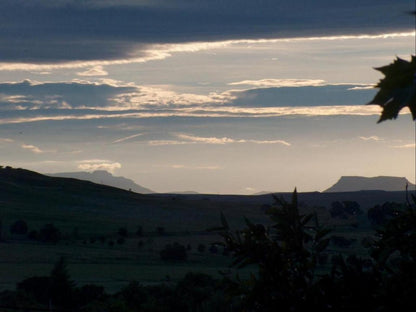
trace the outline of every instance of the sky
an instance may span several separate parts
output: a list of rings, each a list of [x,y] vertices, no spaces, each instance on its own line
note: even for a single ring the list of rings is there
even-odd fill
[[[367,105],[378,90],[373,87],[383,76],[375,68],[388,64],[398,57],[409,59],[415,48],[414,17],[410,13],[415,3],[407,0],[319,0],[313,1],[253,0],[0,0],[0,165],[25,168],[43,173],[106,170],[117,176],[123,176],[157,192],[192,191],[217,194],[252,194],[264,191],[323,191],[345,175],[374,176],[384,175],[405,177],[415,182],[415,127],[407,110],[396,120],[377,123],[380,112],[379,106]]]

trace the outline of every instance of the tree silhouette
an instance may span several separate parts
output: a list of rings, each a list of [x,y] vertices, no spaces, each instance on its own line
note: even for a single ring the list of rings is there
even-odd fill
[[[245,305],[254,311],[274,311],[278,306],[283,310],[294,310],[306,308],[311,297],[315,296],[312,287],[315,277],[315,272],[320,254],[325,250],[329,242],[329,230],[320,226],[315,214],[301,215],[298,208],[297,192],[295,188],[290,203],[281,198],[275,197],[276,204],[267,212],[274,223],[269,229],[260,224],[255,224],[246,219],[247,226],[244,230],[232,232],[224,216],[221,214],[222,227],[216,229],[224,239],[224,246],[232,253],[234,260],[233,264],[238,267],[255,264],[258,268],[258,277],[252,276],[250,281],[239,284],[239,291],[244,294]]]
[[[59,307],[71,307],[75,303],[73,300],[75,283],[71,280],[68,272],[65,258],[61,256],[55,265],[51,272],[50,277],[50,293],[52,305]]]

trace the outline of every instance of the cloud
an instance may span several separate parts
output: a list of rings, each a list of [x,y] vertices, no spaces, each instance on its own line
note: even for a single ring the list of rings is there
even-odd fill
[[[22,148],[30,151],[36,154],[40,154],[45,152],[38,147],[33,145],[23,144],[22,143],[21,148]]]
[[[191,135],[183,134],[177,134],[177,137],[186,140],[182,142],[184,142],[206,144],[219,144],[221,145],[233,143],[244,143],[267,144],[279,144],[287,146],[288,146],[292,145],[288,142],[283,140],[264,140],[240,139],[236,139],[225,137],[200,137]]]
[[[249,45],[252,44],[274,44],[285,43],[308,42],[321,41],[319,42],[334,41],[357,40],[372,40],[394,38],[399,38],[414,37],[414,31],[404,31],[406,32],[375,34],[342,35],[330,36],[300,37],[265,39],[239,39],[212,41],[200,42],[202,41],[171,43],[148,44],[141,46],[135,46],[135,51],[126,56],[122,56],[112,59],[107,59],[99,58],[91,60],[70,60],[59,62],[41,62],[43,63],[14,61],[6,62],[0,62],[0,71],[16,71],[20,70],[27,71],[33,71],[49,73],[48,71],[59,69],[75,69],[114,65],[122,65],[138,63],[144,63],[152,61],[163,60],[170,57],[176,53],[189,53],[235,46],[243,44]]]
[[[2,104],[3,108],[11,110],[15,109],[22,110],[26,109],[30,110],[45,109],[60,109],[93,107],[104,107],[114,103],[111,98],[121,93],[132,92],[137,88],[126,86],[116,86],[109,83],[93,83],[80,81],[68,82],[48,82],[44,83],[28,80],[18,82],[0,83],[0,104]]]
[[[376,0],[344,4],[321,0],[289,3],[285,0],[263,0],[260,5],[254,0],[205,0],[195,1],[173,0],[145,1],[106,1],[98,0],[80,1],[76,0],[54,1],[45,1],[1,0],[0,54],[4,63],[27,64],[50,64],[121,60],[144,58],[148,56],[149,46],[157,44],[172,44],[201,41],[219,41],[264,38],[286,38],[304,36],[331,36],[343,34],[381,33],[411,29],[411,17],[403,13],[410,10],[406,1]],[[372,23],[367,22],[370,15]]]
[[[381,137],[375,136],[371,136],[367,137],[361,136],[359,137],[361,140],[368,141],[380,141],[384,139],[379,138]]]
[[[134,119],[181,117],[242,118],[258,118],[292,116],[377,115],[381,112],[379,107],[362,105],[374,96],[375,90],[368,89],[349,91],[354,85],[346,84],[324,85],[320,86],[272,87],[225,91],[220,93],[214,92],[205,94],[182,93],[171,90],[170,86],[142,86],[103,78],[100,82],[91,82],[79,80],[70,82],[48,82],[42,83],[28,80],[17,82],[0,83],[0,122],[4,124],[49,121],[108,119]],[[151,144],[182,144],[178,139],[167,142],[151,142]],[[295,80],[284,80],[291,83],[311,84],[311,81]],[[227,138],[214,138],[213,143],[226,142]],[[404,114],[410,113],[404,110]],[[264,79],[259,83],[264,83]]]
[[[196,170],[217,170],[221,169],[221,167],[216,165],[191,165],[175,164],[171,164],[169,165],[153,165],[153,167],[157,167],[160,168],[160,167],[164,168],[177,169]]]
[[[119,108],[129,109],[140,108],[155,108],[160,107],[164,108],[168,107],[189,106],[195,106],[209,104],[222,104],[230,101],[236,98],[235,96],[229,93],[216,93],[214,92],[206,95],[187,93],[180,93],[164,88],[152,86],[137,86],[134,92],[122,93],[112,98]]]
[[[5,138],[0,138],[0,143],[11,143],[15,141],[13,139]]]
[[[174,134],[179,140],[153,140],[147,141],[148,146],[149,145],[155,146],[174,145],[204,144],[219,145],[244,143],[263,144],[278,144],[286,146],[290,146],[291,144],[284,140],[264,140],[242,139],[235,139],[227,137],[204,137],[186,134]]]
[[[93,159],[89,159],[91,160],[83,160],[78,162],[78,169],[85,171],[105,170],[113,174],[116,169],[120,169],[122,165],[118,162],[114,162],[109,160]]]
[[[416,146],[416,144],[414,143],[409,143],[411,144],[406,144],[394,146],[391,147],[396,148],[405,149],[410,148],[414,149]]]
[[[142,133],[138,133],[138,134],[131,135],[126,137],[121,138],[113,141],[112,144],[115,144],[127,141],[129,140],[143,135]]]
[[[321,80],[283,79],[262,79],[264,80],[250,81],[246,82],[258,87],[249,89],[237,90],[230,90],[222,94],[223,98],[229,98],[230,105],[245,107],[288,107],[311,106],[332,106],[361,105],[367,103],[369,98],[372,98],[376,94],[376,89],[360,89],[350,93],[350,89],[357,86],[356,84],[328,84]],[[236,83],[239,85],[247,84],[244,81]]]
[[[120,112],[102,111],[87,111],[81,110],[68,114],[62,114],[62,110],[57,113],[50,113],[40,116],[32,111],[28,111],[26,116],[19,115],[11,116],[4,116],[0,117],[1,124],[11,124],[28,123],[46,121],[90,120],[105,119],[116,119],[120,120],[127,119],[140,119],[159,118],[182,117],[205,118],[261,118],[303,116],[307,117],[326,116],[376,116],[380,114],[381,110],[378,106],[351,105],[349,106],[327,106],[305,107],[267,107],[263,108],[243,107],[227,107],[207,106],[197,109],[194,107],[155,111],[124,111]],[[176,144],[184,144],[183,142],[173,141],[168,141],[163,143]],[[403,110],[400,115],[410,114],[408,110]],[[161,145],[159,141],[152,141],[153,145]]]
[[[149,140],[147,143],[148,145],[155,146],[173,145],[182,145],[189,144],[191,143],[186,141],[168,140]]]
[[[233,143],[238,142],[235,140],[230,138],[224,137],[220,138],[214,137],[201,137],[184,134],[178,134],[177,137],[189,142],[207,144],[222,144]]]
[[[268,88],[272,87],[276,88],[285,87],[295,87],[318,86],[322,86],[326,84],[325,80],[317,79],[263,79],[259,80],[247,80],[236,82],[229,83],[228,85],[237,86],[241,85],[245,86],[264,87],[268,87]]]
[[[77,75],[80,76],[84,76],[88,77],[93,76],[107,76],[108,74],[108,72],[103,69],[103,66],[99,65],[96,66],[91,68],[90,69],[83,72],[78,72]]]

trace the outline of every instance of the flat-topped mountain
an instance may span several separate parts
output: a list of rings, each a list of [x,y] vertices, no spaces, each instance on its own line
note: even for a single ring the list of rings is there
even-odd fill
[[[72,178],[82,180],[90,181],[94,183],[106,185],[126,190],[130,190],[134,192],[144,194],[155,193],[149,189],[137,184],[132,180],[124,177],[118,176],[114,176],[110,173],[104,170],[98,170],[93,172],[71,172],[61,173],[47,174],[50,176],[57,177]]]
[[[404,177],[381,176],[375,177],[348,176],[347,176],[342,176],[335,184],[323,192],[349,192],[369,190],[396,191],[402,191],[406,190],[406,185],[408,185],[410,189],[414,189],[415,186],[412,184]]]

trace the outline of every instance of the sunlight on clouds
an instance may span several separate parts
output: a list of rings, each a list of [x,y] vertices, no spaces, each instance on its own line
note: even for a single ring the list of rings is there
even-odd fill
[[[36,154],[40,154],[45,152],[38,147],[33,145],[26,144],[22,144],[21,147],[22,148],[30,151]]]
[[[200,137],[191,135],[183,134],[177,134],[177,137],[188,141],[192,143],[213,144],[219,144],[240,143],[244,143],[267,144],[281,144],[286,146],[290,146],[291,144],[283,140],[254,140],[238,139],[234,139],[226,137],[219,138],[215,137]]]
[[[406,144],[394,146],[391,147],[396,148],[403,149],[412,148],[412,149],[416,148],[416,144],[414,143],[409,143],[411,144]]]
[[[259,80],[247,80],[236,82],[229,83],[228,85],[236,86],[237,85],[251,86],[260,87],[276,87],[274,88],[283,87],[295,87],[318,86],[323,86],[326,84],[325,80],[317,79],[263,79]]]
[[[230,138],[224,137],[220,138],[212,137],[199,137],[190,135],[182,134],[178,134],[177,137],[185,140],[188,141],[196,143],[211,144],[224,144],[231,143],[242,142],[245,140],[235,140]]]
[[[147,144],[151,146],[156,146],[173,145],[181,145],[190,144],[190,142],[183,141],[171,140],[150,140],[146,142],[148,143]]]
[[[114,171],[121,168],[121,164],[117,162],[115,162],[108,160],[95,159],[91,159],[89,160],[83,160],[78,162],[78,169],[85,171],[89,171],[104,170],[114,174]]]
[[[92,77],[95,76],[107,76],[108,74],[108,72],[104,70],[103,66],[99,65],[96,66],[91,68],[90,69],[83,72],[78,72],[77,75],[80,76]]]
[[[177,53],[192,53],[209,50],[220,49],[234,46],[262,44],[288,43],[321,41],[324,42],[354,40],[371,40],[412,37],[415,35],[415,32],[403,32],[401,33],[391,33],[375,35],[364,34],[360,35],[324,36],[287,38],[269,39],[250,39],[230,40],[211,42],[197,42],[173,44],[165,44],[147,45],[139,49],[135,52],[131,53],[132,57],[128,58],[111,60],[74,61],[63,63],[53,63],[45,64],[0,62],[0,71],[47,71],[61,69],[92,68],[113,65],[121,65],[137,63],[145,63],[151,61],[163,60],[172,56]]]
[[[190,117],[196,117],[239,118],[244,117],[257,118],[295,116],[306,116],[310,117],[317,116],[366,116],[379,115],[381,110],[378,106],[352,105],[354,106],[326,106],[304,107],[265,107],[257,108],[208,106],[198,107],[193,106],[188,108],[176,108],[160,110],[139,110],[132,112],[105,112],[104,110],[86,114],[78,112],[66,115],[50,116],[17,117],[13,118],[0,118],[0,123],[5,124],[12,124],[34,122],[45,121],[82,120],[105,119],[113,119],[132,118],[136,119],[147,118]],[[400,115],[409,114],[409,111],[403,111]]]
[[[380,141],[384,139],[379,138],[381,137],[375,136],[371,136],[367,137],[361,136],[359,137],[361,140],[368,141]]]
[[[13,139],[5,138],[0,138],[0,143],[11,143],[15,141]]]
[[[110,100],[118,105],[109,108],[115,110],[131,109],[145,107],[161,107],[183,105],[188,106],[193,105],[216,104],[214,103],[220,104],[237,98],[229,93],[224,93],[220,94],[216,93],[211,93],[207,95],[203,95],[188,93],[179,93],[159,87],[147,86],[137,86],[137,92],[133,92],[120,94]]]

